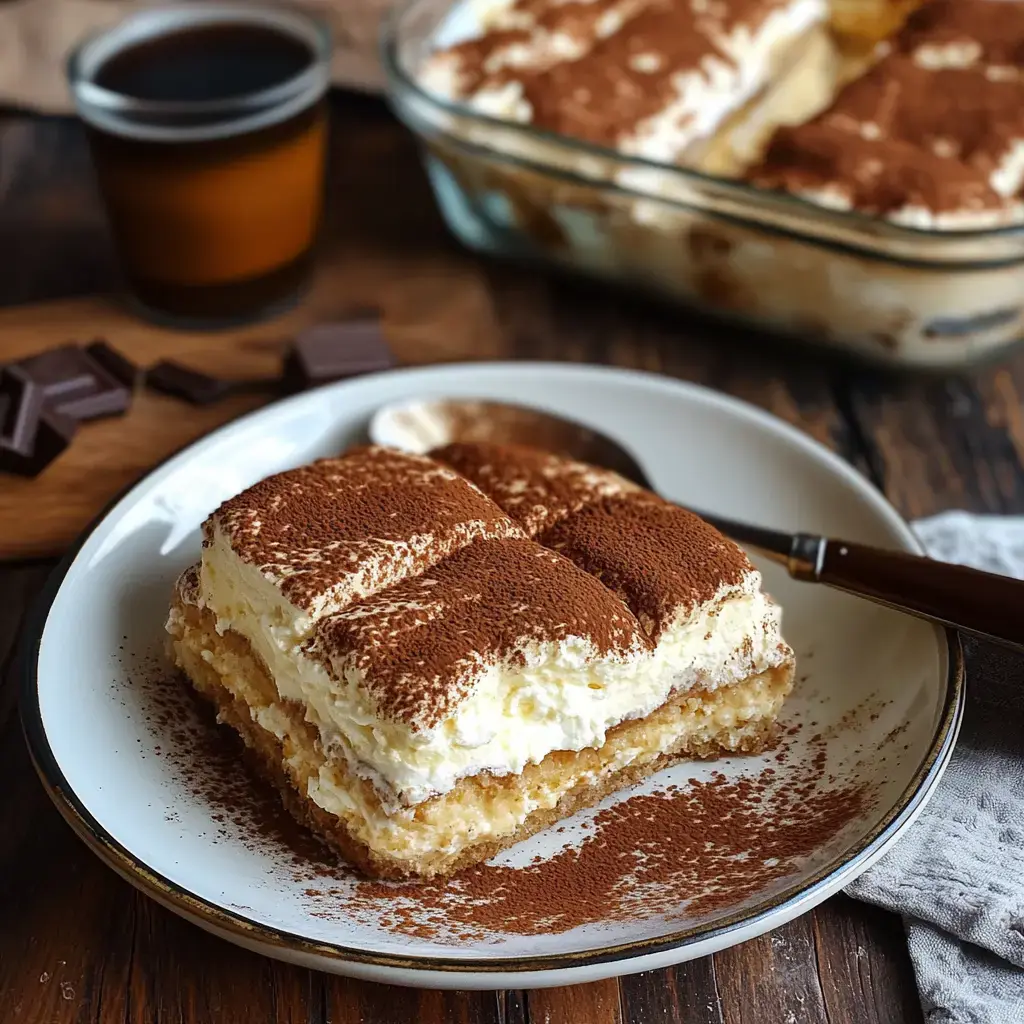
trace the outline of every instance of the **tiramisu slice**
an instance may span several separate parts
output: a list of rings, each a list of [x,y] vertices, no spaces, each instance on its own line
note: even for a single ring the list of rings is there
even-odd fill
[[[557,0],[506,0],[479,5],[459,4],[418,76],[423,86],[435,94],[467,104],[480,113],[611,148],[625,154],[668,163],[695,163],[721,127],[791,73],[799,75],[805,59],[818,68],[827,12],[825,0],[589,0],[580,4]],[[777,123],[803,119],[816,109],[820,89],[791,96],[790,109],[771,108]]]
[[[523,536],[522,531],[489,500],[458,474],[430,460],[380,448],[367,448],[268,478],[229,501],[204,524],[201,588],[206,606],[215,612],[219,631],[229,629],[242,635],[273,673],[281,658],[288,659],[324,616],[423,571],[475,540]]]
[[[347,858],[375,876],[444,875],[484,858],[613,791],[683,757],[763,749],[792,680],[793,659],[779,632],[779,610],[760,591],[758,575],[740,551],[701,521],[609,474],[530,451],[477,449],[460,453],[465,469],[526,523],[522,526],[446,462],[370,448],[270,478],[224,505],[206,524],[202,563],[181,577],[168,624],[175,659],[225,722],[238,731],[294,812]],[[460,451],[448,448],[442,458],[458,463]],[[605,527],[610,521],[620,524],[614,540]],[[531,497],[515,506],[515,491]]]
[[[733,696],[721,688],[743,682],[768,667],[792,668],[793,653],[779,635],[781,611],[761,589],[761,576],[738,547],[703,520],[608,471],[515,445],[456,444],[434,450],[430,456],[454,467],[490,495],[542,545],[560,553],[612,591],[632,611],[653,648],[653,666],[667,677],[674,692],[696,687],[727,701]],[[764,745],[780,703],[767,701],[746,724],[754,730],[745,734],[726,732],[709,738],[703,750],[758,750]]]
[[[877,62],[862,76],[844,87],[829,110],[803,125],[781,129],[773,138],[763,163],[748,174],[755,184],[787,191],[829,207],[862,212],[918,228],[979,229],[1018,221],[1024,211],[1024,77],[1018,60],[1024,41],[1024,3],[1001,0],[932,0],[911,15],[900,32],[889,42],[880,45]]]
[[[430,456],[449,466],[472,482],[494,501],[533,538],[586,505],[630,493],[644,493],[641,488],[619,475],[604,469],[564,458],[546,451],[521,445],[484,443],[458,443],[435,449]]]

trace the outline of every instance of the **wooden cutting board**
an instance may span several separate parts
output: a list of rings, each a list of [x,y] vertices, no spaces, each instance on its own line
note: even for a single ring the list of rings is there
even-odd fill
[[[0,364],[55,345],[102,337],[142,366],[167,357],[218,376],[247,378],[276,375],[284,349],[297,330],[313,323],[342,318],[355,307],[376,306],[382,311],[384,330],[401,365],[494,357],[502,350],[487,290],[473,262],[449,256],[441,262],[411,257],[404,266],[392,256],[378,263],[364,255],[325,262],[304,301],[287,315],[258,325],[211,333],[186,333],[159,328],[140,321],[108,297],[11,308],[0,313]],[[269,395],[240,394],[203,408],[142,390],[126,416],[83,424],[68,449],[34,480],[0,473],[0,560],[52,556],[64,550],[113,497],[159,461],[213,429],[270,400]]]

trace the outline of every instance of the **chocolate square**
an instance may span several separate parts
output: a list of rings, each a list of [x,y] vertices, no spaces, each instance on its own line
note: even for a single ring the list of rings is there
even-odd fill
[[[142,372],[140,367],[134,363],[103,339],[97,339],[85,346],[85,352],[93,362],[97,364],[124,386],[132,390],[141,383]]]
[[[224,397],[237,388],[235,382],[211,376],[170,360],[164,360],[155,364],[146,371],[145,380],[147,386],[162,393],[182,399],[194,405],[207,405]]]
[[[45,351],[35,356],[19,361],[18,365],[42,389],[44,403],[58,414],[80,421],[125,413],[131,402],[131,390],[78,346],[69,344]]]
[[[390,369],[395,365],[395,358],[384,337],[379,320],[370,316],[353,320],[316,325],[300,333],[285,363],[284,373],[287,384],[294,389],[311,387],[358,375]]]
[[[58,413],[45,403],[45,390],[19,363],[0,370],[0,471],[35,477],[66,448],[75,432],[76,424],[74,420]]]
[[[43,407],[44,390],[18,363],[0,369],[0,394],[4,400],[4,415],[0,423],[0,441],[18,451],[29,455],[33,448],[37,424]]]

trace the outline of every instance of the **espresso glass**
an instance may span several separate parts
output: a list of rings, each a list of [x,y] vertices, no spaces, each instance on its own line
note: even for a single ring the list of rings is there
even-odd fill
[[[325,94],[329,85],[330,41],[326,26],[301,12],[242,4],[205,3],[147,9],[82,44],[69,59],[68,74],[77,109],[86,126],[97,178],[127,287],[134,300],[151,318],[183,326],[212,326],[256,319],[277,311],[295,298],[309,278],[322,214],[328,122]]]

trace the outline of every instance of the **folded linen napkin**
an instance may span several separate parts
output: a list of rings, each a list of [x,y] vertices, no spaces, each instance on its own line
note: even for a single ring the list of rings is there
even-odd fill
[[[847,888],[850,895],[903,915],[925,1018],[928,1024],[1024,1024],[1024,657],[994,646],[968,641],[965,646],[967,658],[967,702],[963,725],[953,757],[938,788],[921,815],[889,853]],[[916,533],[930,556],[1024,579],[1024,519],[949,512],[913,524]]]

